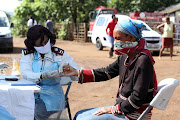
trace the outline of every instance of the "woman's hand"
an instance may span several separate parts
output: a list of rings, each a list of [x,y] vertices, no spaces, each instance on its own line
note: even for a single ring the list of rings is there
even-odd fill
[[[68,65],[69,66],[63,66],[63,73],[65,74],[61,75],[61,77],[66,76],[78,76],[78,70],[77,70],[72,67]]]
[[[109,107],[104,107],[98,110],[94,113],[92,114],[95,115],[99,115],[97,116],[104,114],[111,114],[111,108]]]

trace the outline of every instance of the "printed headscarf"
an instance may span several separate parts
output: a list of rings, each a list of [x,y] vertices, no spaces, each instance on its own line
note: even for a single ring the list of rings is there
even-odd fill
[[[143,31],[146,27],[142,22],[138,20],[135,20],[128,18],[124,19],[122,19],[118,20],[118,21],[114,29],[114,30],[118,30],[129,35],[132,35],[139,40],[142,36],[142,29]]]

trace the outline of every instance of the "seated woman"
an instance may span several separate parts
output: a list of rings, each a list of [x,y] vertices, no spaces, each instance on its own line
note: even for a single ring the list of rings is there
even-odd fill
[[[73,62],[73,58],[69,56],[69,54],[64,50],[60,48],[54,46],[55,42],[56,42],[55,37],[48,29],[40,25],[35,25],[28,30],[27,34],[27,38],[24,42],[27,48],[22,51],[22,57],[20,63],[21,75],[22,73],[23,78],[37,83],[41,88],[41,92],[37,94],[35,94],[35,119],[38,120],[46,120],[52,114],[58,111],[60,106],[61,106],[61,110],[65,109],[65,106],[64,93],[60,83],[61,77],[60,79],[60,74],[59,70],[60,66],[66,63],[67,62],[75,69],[79,69],[79,68],[76,63]],[[71,77],[72,81],[73,80],[77,79],[75,77]]]
[[[153,66],[155,62],[149,51],[146,49],[144,49],[145,43],[144,39],[142,37],[142,30],[145,25],[139,21],[134,20],[126,18],[118,21],[115,27],[113,34],[115,41],[114,45],[115,49],[115,54],[119,55],[116,61],[106,67],[97,69],[87,70],[77,70],[70,66],[63,66],[64,75],[69,76],[79,76],[79,83],[93,82],[97,82],[109,80],[119,75],[119,87],[117,93],[116,101],[114,105],[107,107],[93,108],[80,111],[75,114],[74,120],[118,120],[125,119],[136,120],[145,109],[151,101],[156,93],[157,87],[157,82],[156,77]],[[152,113],[151,115],[151,111],[144,117],[150,120]]]

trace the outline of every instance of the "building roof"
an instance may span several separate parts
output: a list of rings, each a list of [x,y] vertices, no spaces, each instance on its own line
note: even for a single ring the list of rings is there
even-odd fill
[[[159,12],[162,13],[172,13],[176,11],[180,10],[180,3],[178,3],[178,4],[170,6]]]

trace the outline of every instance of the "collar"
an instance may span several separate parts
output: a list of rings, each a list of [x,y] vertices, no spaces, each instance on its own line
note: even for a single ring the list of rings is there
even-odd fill
[[[130,62],[129,64],[129,60],[130,60],[128,56],[126,58],[124,62],[124,66],[128,67],[132,65],[137,59],[140,55],[140,53],[137,53]]]
[[[35,54],[39,55],[38,56],[37,60],[44,60],[44,59],[54,62],[55,61],[54,58],[53,52],[50,50],[48,53],[44,54],[44,58],[42,58],[40,53],[36,52]]]

